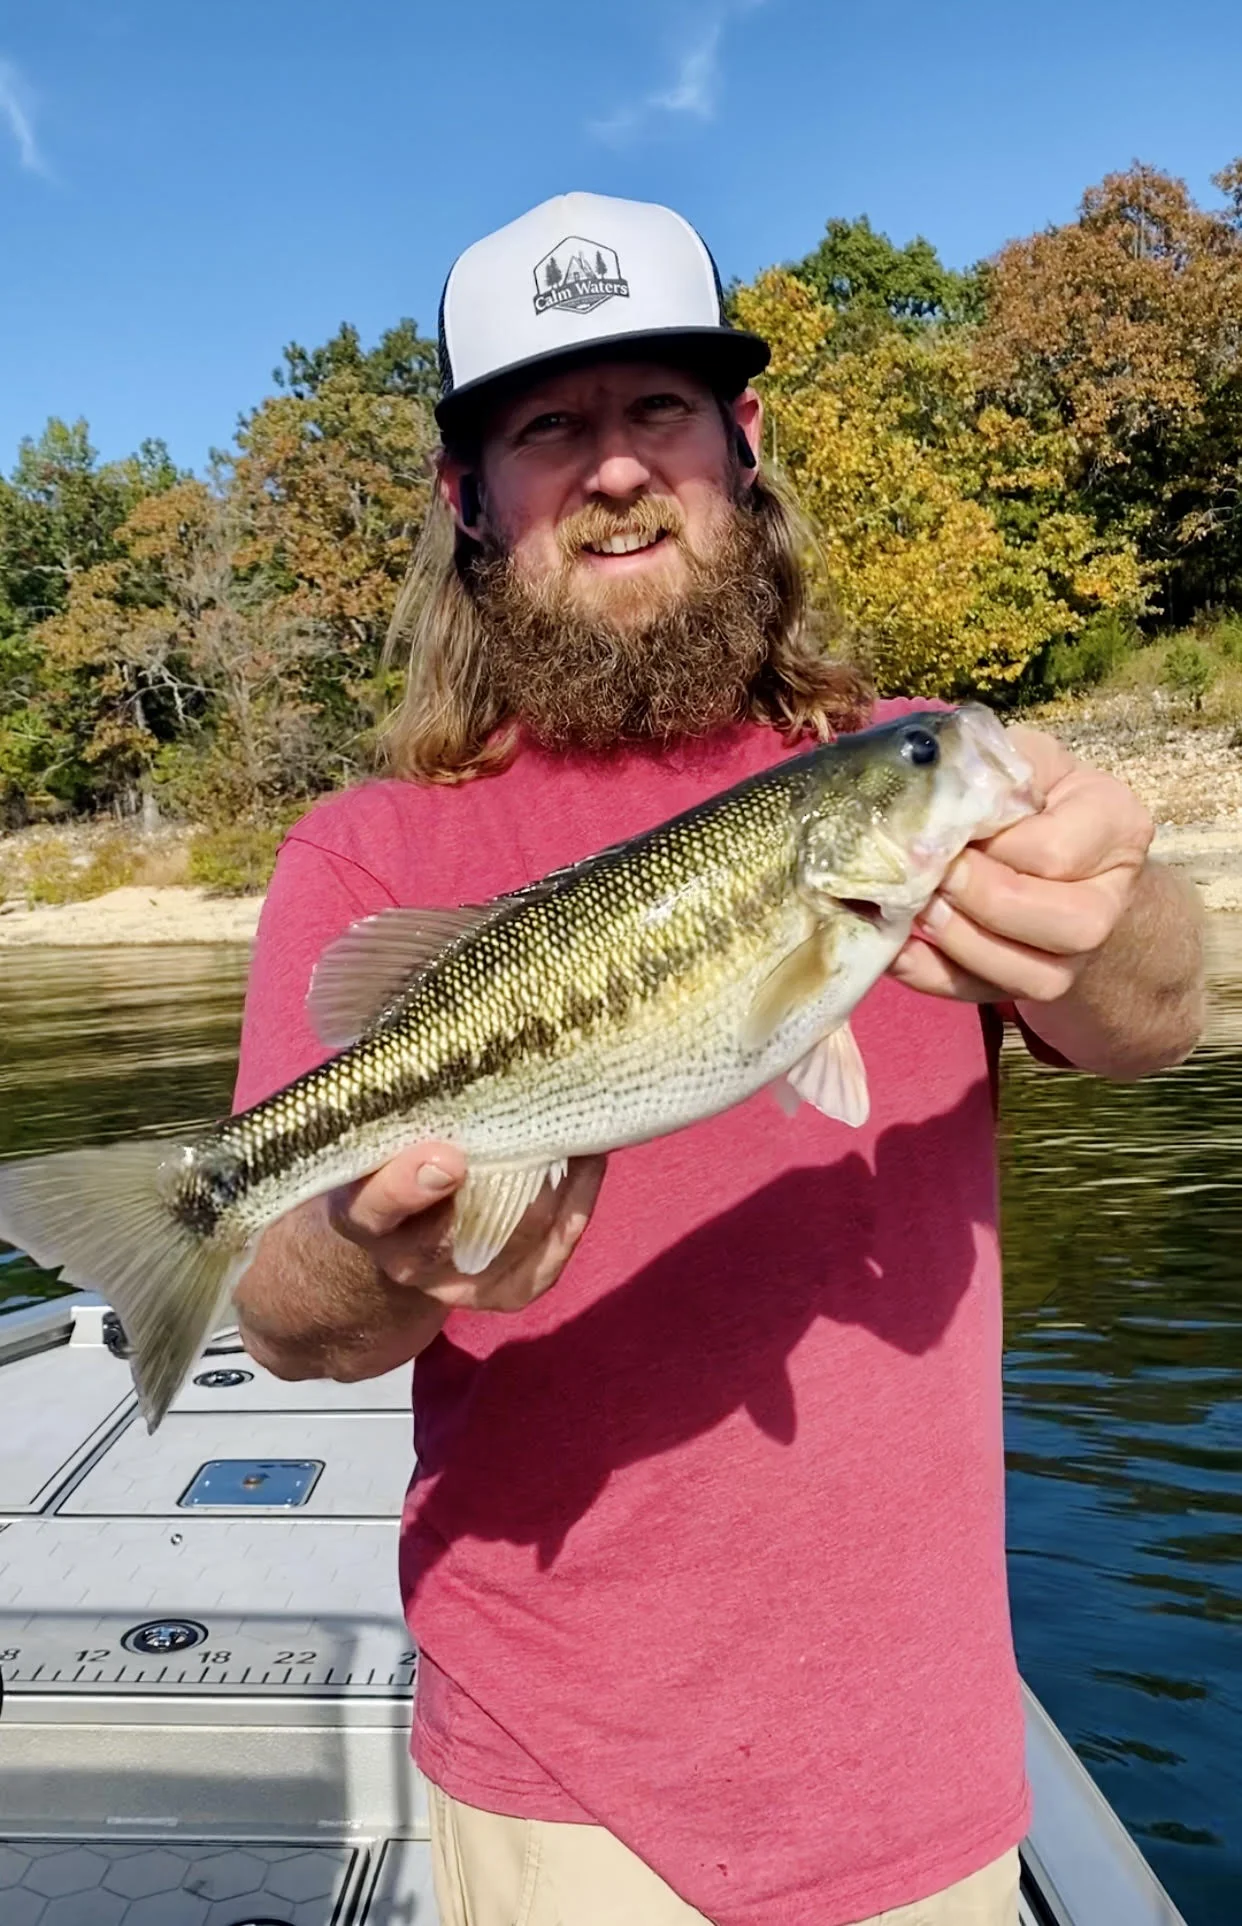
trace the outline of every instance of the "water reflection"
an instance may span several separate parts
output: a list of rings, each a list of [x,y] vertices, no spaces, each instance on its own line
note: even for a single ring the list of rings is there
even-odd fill
[[[1187,1066],[1129,1088],[1042,1071],[1017,1052],[1007,1056],[1003,1103],[1004,1239],[1006,1256],[1010,1573],[1018,1648],[1024,1671],[1145,1849],[1194,1926],[1242,1916],[1242,1296],[1242,922],[1221,918],[1213,922],[1213,1005],[1209,1038]]]
[[[1041,1070],[1017,1050],[1006,1055],[1002,1114],[1011,1574],[1015,1627],[1023,1670],[1151,1857],[1192,1926],[1242,1917],[1242,1289],[1242,919],[1214,918],[1214,1003],[1209,1039],[1188,1066],[1129,1088]],[[0,953],[0,1157],[142,1131],[182,1130],[228,1106],[247,957],[242,948]],[[0,1300],[19,1301],[55,1288],[23,1259],[0,1254]]]
[[[0,1158],[102,1142],[129,1134],[171,1134],[194,1128],[229,1108],[248,958],[248,947],[188,945],[146,949],[0,950]],[[59,1287],[22,1258],[0,1246],[0,1304],[8,1308],[56,1293]]]

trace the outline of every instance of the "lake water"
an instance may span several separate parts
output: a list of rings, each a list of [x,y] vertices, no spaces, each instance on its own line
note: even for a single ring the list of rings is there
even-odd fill
[[[1022,1670],[1136,1836],[1193,1926],[1242,1919],[1242,918],[1213,919],[1213,1008],[1209,1039],[1187,1066],[1129,1088],[1037,1069],[1020,1051],[1006,1052],[1002,1120],[1006,1267],[1010,1574]],[[119,951],[0,951],[0,1157],[157,1128],[178,1131],[217,1114],[229,1104],[246,965],[245,949],[190,947]],[[0,1300],[15,1305],[55,1288],[23,1258],[0,1253]]]

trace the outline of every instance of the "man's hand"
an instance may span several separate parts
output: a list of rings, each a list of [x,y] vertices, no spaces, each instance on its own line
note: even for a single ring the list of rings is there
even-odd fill
[[[555,1191],[546,1182],[503,1248],[483,1272],[464,1277],[452,1263],[453,1193],[465,1178],[465,1158],[452,1146],[424,1144],[401,1153],[374,1173],[328,1198],[328,1217],[333,1230],[362,1249],[391,1284],[417,1291],[447,1309],[519,1310],[541,1295],[555,1282],[589,1222],[605,1168],[602,1156],[571,1160],[566,1177]],[[428,1191],[439,1200],[428,1207]]]
[[[1111,776],[1085,766],[1050,735],[1017,726],[1007,733],[1033,767],[1035,787],[1047,799],[1040,813],[963,852],[951,868],[893,966],[892,974],[912,988],[973,1001],[1026,1000],[1051,1003],[1071,990],[1085,965],[1108,941],[1131,903],[1153,833],[1152,818],[1131,790]]]
[[[1019,726],[1009,734],[1032,765],[1036,787],[1046,798],[1043,810],[961,854],[891,967],[897,980],[926,993],[972,1001],[1016,1003],[1024,1022],[1071,1063],[1107,1076],[1131,1078],[1179,1061],[1190,1051],[1203,1023],[1202,912],[1194,891],[1171,871],[1146,859],[1154,827],[1146,809],[1123,783],[1083,764],[1052,737]]]
[[[516,1310],[538,1297],[556,1281],[589,1220],[605,1167],[603,1158],[575,1159],[556,1192],[545,1185],[501,1252],[484,1272],[467,1278],[454,1269],[451,1258],[453,1194],[465,1177],[465,1159],[451,1146],[425,1143],[403,1152],[360,1182],[289,1211],[265,1232],[234,1297],[243,1340],[256,1360],[281,1378],[328,1377],[347,1382],[368,1378],[407,1364],[434,1340],[452,1308]]]

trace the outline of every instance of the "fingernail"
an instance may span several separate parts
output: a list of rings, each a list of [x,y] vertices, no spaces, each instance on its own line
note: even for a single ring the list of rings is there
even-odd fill
[[[440,1194],[455,1186],[457,1180],[449,1173],[439,1166],[429,1162],[420,1167],[418,1173],[418,1182],[421,1188],[434,1194]]]
[[[917,920],[919,926],[931,932],[941,930],[950,919],[952,912],[949,905],[939,895],[933,896]]]
[[[945,894],[951,896],[966,886],[969,875],[969,858],[963,854],[958,857],[949,868],[941,882],[940,889]]]

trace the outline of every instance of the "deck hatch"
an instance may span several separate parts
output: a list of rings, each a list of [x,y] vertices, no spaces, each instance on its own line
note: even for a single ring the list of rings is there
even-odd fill
[[[178,1501],[180,1508],[253,1507],[290,1509],[305,1504],[325,1466],[323,1460],[217,1459],[203,1463]]]

